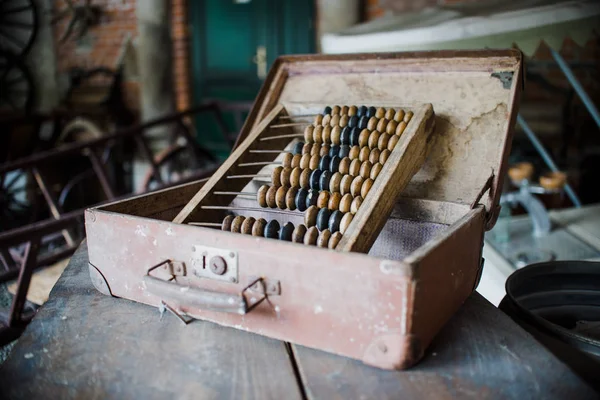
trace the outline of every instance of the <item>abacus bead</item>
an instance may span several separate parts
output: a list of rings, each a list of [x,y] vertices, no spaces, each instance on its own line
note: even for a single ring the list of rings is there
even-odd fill
[[[311,170],[315,170],[318,169],[318,165],[320,160],[320,158],[318,154],[313,154],[315,155],[312,155],[310,160],[309,163],[309,167]]]
[[[281,179],[280,181],[282,170],[283,172],[283,167],[279,166],[278,166],[274,168],[272,174],[272,182],[274,186],[281,186]]]
[[[393,120],[399,123],[402,121],[403,121],[405,114],[404,110],[400,109],[398,110],[397,110],[395,114]]]
[[[360,195],[363,199],[366,198],[366,197],[370,190],[374,182],[373,179],[369,178],[367,178],[362,185],[360,193]]]
[[[355,145],[350,148],[350,150],[348,156],[350,159],[351,160],[357,159],[359,155],[360,149],[361,148],[357,145]]]
[[[356,196],[353,201],[351,205],[351,209],[350,210],[351,214],[355,214],[359,209],[362,204],[363,200],[364,199],[360,196]]]
[[[386,133],[390,134],[391,135],[395,134],[395,130],[396,130],[398,124],[396,121],[392,120],[390,120],[387,125],[386,128]]]
[[[330,114],[326,114],[325,116],[324,114],[322,121],[321,126],[327,126],[331,123],[330,122],[332,116]]]
[[[238,233],[242,232],[241,231],[241,227],[246,218],[243,216],[237,215],[234,219],[231,226],[231,232]]]
[[[334,173],[338,172],[339,167],[341,159],[336,155],[334,155],[331,159],[328,170]]]
[[[347,126],[343,128],[340,135],[340,143],[343,145],[348,145],[350,142],[350,134],[352,129]]]
[[[358,145],[360,132],[362,130],[356,127],[354,128],[352,128],[350,134],[349,142],[348,144],[352,146]]]
[[[340,223],[344,215],[344,213],[338,210],[332,212],[328,222],[328,228],[331,232],[335,232],[339,231],[339,229]]]
[[[320,233],[317,239],[317,246],[321,248],[326,248],[328,247],[328,243],[331,237],[331,232],[327,229],[323,230],[325,231],[320,232]]]
[[[340,188],[340,183],[342,178],[342,174],[339,172],[334,172],[330,181],[330,192],[339,192]]]
[[[371,169],[370,175],[369,177],[374,180],[377,178],[383,167],[378,161],[377,163],[373,164],[373,166]]]
[[[256,220],[254,217],[247,217],[243,222],[241,226],[241,233],[251,235],[252,233],[253,226]]]
[[[347,127],[349,128],[353,128],[357,126],[359,119],[360,118],[356,115],[352,116],[349,119]]]
[[[280,225],[278,221],[276,220],[270,220],[266,225],[264,229],[264,237],[268,238],[277,239],[279,235]]]
[[[325,143],[330,143],[331,137],[331,133],[332,129],[329,125],[325,127],[324,128],[322,132],[322,142]]]
[[[306,204],[306,200],[308,193],[307,189],[301,188],[303,189],[298,190],[298,192],[295,199],[296,206],[298,210],[302,212],[306,210],[307,209]]]
[[[290,167],[293,168],[299,167],[301,158],[302,158],[302,155],[298,154],[294,154],[296,155],[293,155]]]
[[[305,235],[304,236],[304,244],[307,245],[315,245],[317,241],[318,235],[319,234],[318,229],[314,226],[308,228]]]
[[[291,153],[285,152],[287,153],[283,153],[282,164],[283,167],[290,167],[292,162],[293,156]]]
[[[372,132],[371,133],[368,140],[368,147],[372,149],[377,147],[378,142],[380,134],[380,132],[376,130]]]
[[[354,177],[359,175],[361,164],[360,160],[357,158],[353,160],[352,161],[349,168],[349,174]]]
[[[320,149],[319,154],[320,157],[327,155],[328,155],[330,149],[330,145],[328,144],[323,144]]]
[[[329,169],[329,165],[331,161],[331,158],[328,156],[330,155],[325,155],[321,157],[318,168],[323,171],[324,171]]]
[[[305,169],[309,167],[309,162],[311,157],[309,153],[304,153],[301,158],[299,166],[301,169]]]
[[[340,231],[343,235],[346,232],[353,218],[353,214],[349,213],[348,213],[343,216],[341,221],[340,224],[339,233]]]
[[[329,189],[330,180],[332,175],[331,171],[327,170],[324,170],[321,175],[319,181],[319,190],[324,191],[328,191]]]
[[[319,125],[314,128],[313,135],[313,142],[318,144],[322,143],[322,138],[323,126]]]
[[[408,124],[404,121],[401,121],[396,128],[395,133],[396,135],[401,136],[403,133],[407,125]]]
[[[335,145],[339,145],[341,142],[340,140],[342,129],[344,129],[338,126],[333,128],[330,136],[331,142],[331,143]]]
[[[368,160],[373,164],[377,163],[379,160],[379,159],[381,152],[378,148],[377,148],[370,150],[370,151]]]
[[[342,195],[338,192],[331,192],[328,204],[328,208],[333,211],[338,209],[339,208],[342,197]]]
[[[387,133],[382,133],[379,138],[377,146],[379,150],[383,151],[383,150],[387,149],[387,146],[389,141],[390,135]]]
[[[337,115],[337,114],[333,116],[332,117],[330,121],[330,127],[339,126],[340,122],[340,115]]]
[[[351,184],[350,193],[354,196],[359,196],[364,180],[361,176],[355,176]]]
[[[365,116],[367,112],[367,107],[363,105],[364,106],[359,107],[358,111],[357,112],[357,116],[360,117]]]
[[[301,188],[308,189],[310,188],[310,176],[312,172],[312,170],[308,168],[304,169],[303,169],[300,175],[300,177],[299,184]]]
[[[332,112],[332,108],[330,106],[326,106],[324,109],[323,114],[331,114]]]
[[[369,106],[365,115],[369,118],[374,117],[376,112],[376,108],[374,106]]]
[[[331,157],[338,156],[339,154],[340,146],[338,145],[333,145],[329,147],[331,148],[330,149],[328,155]]]
[[[404,122],[408,123],[412,119],[413,113],[412,111],[408,111],[408,113],[407,111],[404,117]]]
[[[388,120],[384,118],[383,118],[379,120],[379,121],[376,128],[378,132],[385,132],[386,127],[388,123]],[[317,129],[316,127],[315,130]],[[313,135],[314,137],[314,134]]]
[[[328,248],[333,250],[334,249],[335,249],[337,245],[343,236],[341,232],[338,231],[338,232],[333,233],[330,239],[329,238]]]
[[[285,186],[281,186],[277,189],[276,194],[276,204],[279,209],[286,209],[286,194],[288,190],[289,187]]]
[[[260,207],[267,207],[266,195],[269,189],[269,185],[261,185],[258,190],[257,193],[257,203],[258,203]]]
[[[284,167],[282,171],[281,172],[281,178],[280,176],[281,184],[282,186],[286,186],[289,187],[290,185],[290,177],[292,170],[292,168],[288,167]]]
[[[347,114],[342,114],[340,117],[339,123],[339,127],[344,127],[348,125],[349,118]]]
[[[307,208],[313,205],[317,206],[316,205],[318,198],[319,192],[316,190],[312,190],[312,189],[308,191],[308,194],[306,198],[306,206]]]
[[[348,114],[350,117],[356,115],[357,111],[357,107],[353,105],[354,106],[350,106],[348,110]]]
[[[323,208],[318,211],[318,214],[316,220],[316,227],[321,231],[328,228],[329,219],[332,213],[331,212],[328,208]]]
[[[263,218],[258,218],[253,225],[252,230],[252,236],[263,237],[264,235],[264,231],[266,224],[267,226],[267,221]]]
[[[358,129],[361,130],[367,128],[369,118],[366,115],[361,117],[358,123]]]
[[[330,192],[326,191],[321,191],[319,194],[317,201],[317,207],[320,208],[327,208],[330,197]]]
[[[230,231],[232,223],[235,217],[234,215],[227,215],[224,219],[222,223],[221,230],[226,231]]]
[[[382,164],[386,164],[385,163],[389,157],[390,153],[391,153],[388,149],[382,151],[379,158],[379,162]]]
[[[310,154],[311,150],[313,146],[313,143],[305,143],[303,146],[302,151],[302,155],[307,154],[311,155]]]
[[[342,106],[340,111],[340,115],[347,115],[349,110],[349,107],[345,105],[343,106]]]
[[[391,135],[390,140],[389,138],[387,149],[391,152],[394,148],[399,140],[399,136],[395,135]]]
[[[285,241],[292,241],[292,235],[295,227],[294,226],[291,222],[287,222],[280,230],[279,239]]]
[[[339,115],[341,110],[340,106],[336,105],[335,104],[332,108],[332,110],[331,114],[334,115]]]
[[[339,165],[338,172],[343,175],[344,175],[348,174],[349,168],[351,162],[349,157],[346,157],[342,158]]]
[[[369,159],[369,154],[370,156],[371,150],[367,147],[369,146],[362,146],[360,150],[358,159],[362,162],[363,162]]]
[[[276,195],[278,188],[278,186],[270,186],[266,194],[266,202],[269,208],[277,208]]]
[[[301,168],[297,166],[298,167],[293,168],[290,175],[290,187],[295,188],[299,187],[300,185],[300,177],[302,170]]]
[[[366,161],[362,163],[361,162],[360,168],[359,175],[366,179],[370,177],[370,173],[372,168],[372,164],[370,161]]]
[[[353,178],[351,175],[344,175],[341,181],[340,186],[340,193],[343,195],[347,193],[350,193],[351,189],[351,186]]]
[[[367,129],[371,131],[374,130],[376,130],[377,125],[379,120],[375,117],[374,116],[370,118],[367,124]]]
[[[313,135],[314,127],[313,125],[309,125],[305,128],[304,133],[304,139],[305,143],[312,143],[313,141]]]
[[[385,114],[385,109],[381,107],[380,107],[376,110],[375,117],[377,117],[379,119],[384,118]]]
[[[297,243],[303,243],[307,230],[306,226],[303,224],[299,224],[294,230],[292,234],[292,242]]]
[[[297,194],[298,190],[298,188],[296,187],[292,187],[287,190],[285,198],[286,207],[290,210],[295,210],[296,208],[295,198]]]
[[[304,142],[297,142],[294,146],[292,152],[295,155],[301,155],[304,145],[305,145]]]
[[[395,109],[391,108],[387,109],[384,117],[388,120],[392,120],[395,114]]]
[[[344,213],[349,212],[350,210],[350,206],[352,202],[353,198],[351,194],[347,193],[341,198],[339,205],[339,210]]]
[[[317,143],[313,143],[311,149],[310,154],[311,156],[318,155],[319,155],[321,147],[321,145]]]
[[[363,129],[360,134],[358,140],[358,145],[361,147],[363,147],[367,145],[368,144],[368,140],[371,133],[372,132],[368,129]]]
[[[310,178],[310,189],[317,190],[318,192],[319,188],[319,180],[322,173],[321,169],[316,169],[312,171]]]
[[[338,156],[343,159],[344,157],[348,157],[350,150],[350,146],[346,144],[342,144],[340,147],[340,150]]]

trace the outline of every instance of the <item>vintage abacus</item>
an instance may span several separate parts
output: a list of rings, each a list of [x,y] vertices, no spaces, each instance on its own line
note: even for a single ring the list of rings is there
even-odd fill
[[[482,267],[483,233],[494,225],[521,85],[522,63],[519,51],[485,51],[282,57],[276,61],[241,132],[235,150],[211,178],[86,210],[86,226],[90,277],[100,292],[167,309],[183,320],[199,319],[354,358],[381,368],[396,369],[408,367],[420,359],[434,336],[477,286]]]

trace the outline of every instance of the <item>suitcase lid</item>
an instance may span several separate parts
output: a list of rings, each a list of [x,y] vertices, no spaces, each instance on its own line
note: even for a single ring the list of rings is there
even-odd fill
[[[436,114],[436,138],[425,165],[412,179],[401,196],[474,205],[482,203],[488,212],[488,230],[495,222],[499,209],[498,205],[512,138],[512,132],[517,112],[516,108],[523,83],[522,56],[518,50],[484,50],[480,51],[450,51],[333,55],[308,55],[279,57],[272,66],[238,139],[239,144],[279,102],[293,115],[318,111],[309,104],[368,105],[372,104],[409,107],[414,104],[432,103]]]

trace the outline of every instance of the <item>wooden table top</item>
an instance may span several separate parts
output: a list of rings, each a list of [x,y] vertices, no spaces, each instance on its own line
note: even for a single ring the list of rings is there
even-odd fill
[[[364,365],[360,362],[203,321],[195,321],[185,326],[168,312],[161,317],[157,309],[125,300],[104,296],[93,288],[88,273],[85,243],[76,253],[52,292],[49,300],[40,310],[0,369],[0,398],[171,399],[185,398],[204,399],[330,399],[469,398],[482,399],[511,398],[576,399],[597,398],[596,394],[575,374],[505,315],[475,292],[431,344],[424,359],[416,366],[406,371],[385,371]]]

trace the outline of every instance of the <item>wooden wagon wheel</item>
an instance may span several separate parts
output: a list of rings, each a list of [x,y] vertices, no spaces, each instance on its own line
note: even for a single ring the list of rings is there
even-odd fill
[[[0,50],[9,52],[17,56],[21,56],[27,53],[36,38],[38,26],[37,11],[33,0],[2,0],[0,3]]]
[[[33,107],[34,101],[34,90],[33,81],[29,72],[25,65],[17,58],[9,53],[4,51],[0,51],[0,112],[22,112],[29,113]]]

